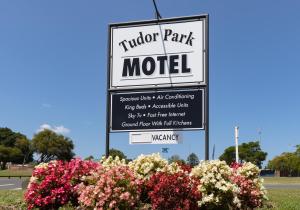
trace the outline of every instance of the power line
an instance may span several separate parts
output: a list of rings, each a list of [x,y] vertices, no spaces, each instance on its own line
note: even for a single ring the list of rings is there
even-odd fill
[[[162,17],[159,12],[156,4],[155,0],[153,0],[153,4],[155,9],[155,12],[157,20],[162,19]]]

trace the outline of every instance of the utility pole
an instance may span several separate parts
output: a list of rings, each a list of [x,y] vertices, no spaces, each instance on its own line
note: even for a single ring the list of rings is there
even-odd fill
[[[239,163],[239,158],[238,149],[238,145],[239,131],[239,127],[237,126],[235,126],[235,140],[236,154],[236,163]]]

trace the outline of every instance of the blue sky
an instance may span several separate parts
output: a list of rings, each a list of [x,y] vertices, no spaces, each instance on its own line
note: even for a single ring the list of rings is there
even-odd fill
[[[47,127],[67,135],[74,141],[76,155],[83,157],[90,155],[98,157],[105,152],[106,95],[107,49],[107,28],[109,23],[154,19],[152,0],[139,0],[123,1],[119,0],[101,1],[91,0],[87,1],[79,0],[16,0],[6,1],[2,0],[0,4],[0,127],[7,127],[25,134],[30,138],[42,127]],[[186,1],[172,0],[156,0],[162,17],[170,17],[196,15],[206,13],[210,14],[210,154],[215,143],[217,158],[226,147],[234,144],[234,126],[240,125],[240,143],[259,139],[259,130],[261,130],[261,141],[262,149],[268,152],[268,160],[285,151],[294,151],[293,145],[300,144],[299,130],[300,104],[299,90],[300,68],[299,54],[300,50],[300,3],[296,0],[253,0],[249,1],[231,0],[227,1],[217,0]],[[204,131],[198,132],[184,132],[184,144],[169,145],[169,153],[163,155],[167,157],[177,153],[184,158],[191,152],[195,152],[200,158],[204,159]],[[123,150],[131,159],[141,153],[160,152],[163,146],[151,145],[129,145],[128,134],[111,134],[111,146]]]

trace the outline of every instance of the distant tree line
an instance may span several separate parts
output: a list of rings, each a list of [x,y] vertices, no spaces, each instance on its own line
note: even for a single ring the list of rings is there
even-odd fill
[[[23,133],[15,132],[8,128],[0,128],[0,169],[5,169],[9,161],[16,164],[24,164],[32,162],[34,153],[37,162],[48,162],[55,159],[64,160],[69,160],[74,157],[74,145],[71,139],[69,138],[46,129],[35,134],[31,140],[27,138]],[[300,145],[296,145],[296,152],[285,152],[269,161],[267,167],[269,169],[280,171],[281,176],[300,176]],[[258,141],[253,142],[243,143],[237,147],[239,147],[239,162],[251,162],[255,164],[260,168],[262,167],[262,162],[266,160],[267,153],[262,150]],[[173,155],[167,160],[170,162],[175,162],[187,164],[191,166],[199,165],[199,159],[195,153],[191,153],[186,160],[181,159],[179,155]],[[224,150],[223,154],[218,158],[225,161],[229,164],[235,161],[235,146],[230,146]],[[121,151],[116,149],[110,148],[110,155],[114,157],[119,156],[121,159],[125,159],[127,162],[131,160]],[[93,155],[86,158],[87,159],[94,159]]]
[[[20,133],[14,132],[8,128],[0,128],[0,157],[1,169],[5,169],[6,167],[7,162],[10,162],[24,164],[32,161],[33,159],[33,153],[31,147],[31,145],[29,139],[24,135]]]
[[[38,158],[36,162],[47,162],[54,159],[67,160],[71,159],[74,155],[73,151],[74,147],[72,140],[67,137],[58,134],[50,130],[44,130],[34,135],[32,140],[28,139],[25,135],[18,132],[15,132],[8,128],[0,128],[0,168],[5,169],[9,161],[16,164],[25,164],[33,161],[33,154],[36,154]]]
[[[173,155],[168,159],[169,163],[176,162],[180,164],[186,164],[191,166],[192,167],[193,167],[199,164],[199,160],[198,156],[194,153],[190,153],[192,154],[189,154],[186,160],[182,159],[181,159],[179,155]]]
[[[271,160],[268,163],[268,168],[271,169],[275,170],[280,171],[280,176],[300,176],[300,145],[296,145],[296,151],[294,152],[285,152],[280,155],[275,157]]]

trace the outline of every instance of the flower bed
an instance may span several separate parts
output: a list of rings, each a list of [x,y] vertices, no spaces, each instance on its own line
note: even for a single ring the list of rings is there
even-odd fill
[[[156,153],[151,155],[142,155],[127,164],[124,160],[109,158],[104,158],[98,163],[90,161],[83,161],[79,159],[74,159],[69,162],[57,161],[53,161],[47,164],[41,164],[35,168],[29,185],[25,195],[25,200],[29,209],[39,208],[40,209],[56,209],[67,204],[79,209],[118,209],[122,210],[133,209],[183,210],[204,209],[250,209],[261,207],[266,199],[266,192],[259,177],[259,169],[254,165],[250,163],[228,165],[223,161],[216,160],[210,161],[203,161],[198,165],[193,168],[185,165],[174,163],[170,164]]]

